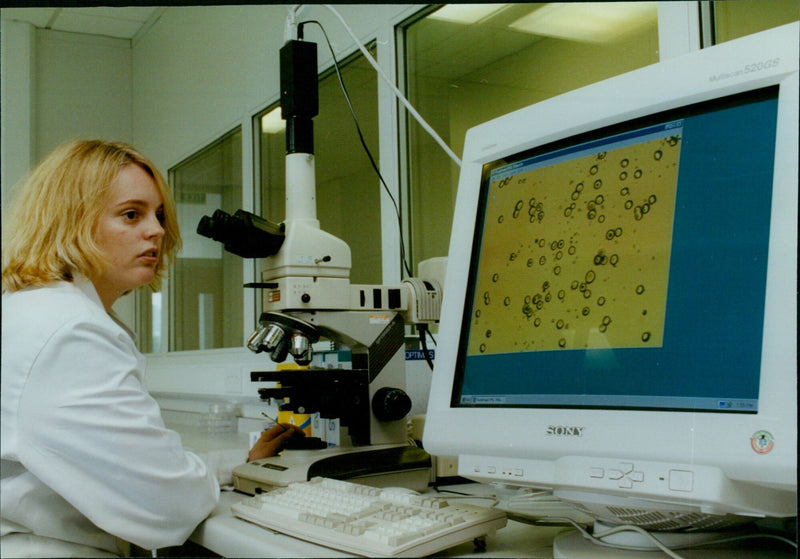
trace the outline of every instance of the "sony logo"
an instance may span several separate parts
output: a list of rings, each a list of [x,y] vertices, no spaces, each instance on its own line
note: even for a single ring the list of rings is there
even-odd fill
[[[551,425],[548,425],[546,429],[546,435],[553,436],[571,436],[582,437],[585,427],[581,426],[552,425]]]

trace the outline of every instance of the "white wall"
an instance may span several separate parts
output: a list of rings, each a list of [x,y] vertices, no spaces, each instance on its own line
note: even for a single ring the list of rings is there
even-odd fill
[[[36,154],[38,160],[66,140],[74,138],[97,138],[132,142],[132,104],[131,57],[130,40],[37,29],[36,36],[35,74]]]
[[[134,144],[154,160],[163,171],[172,166],[279,98],[278,52],[284,41],[285,7],[276,5],[171,7],[133,47],[134,116],[133,129]],[[360,40],[374,39],[378,30],[417,7],[398,5],[343,6],[336,6]],[[341,25],[328,10],[320,6],[309,6],[300,13],[300,20],[317,19],[324,25],[337,54],[353,52],[354,46]],[[321,68],[330,66],[330,54],[316,26],[308,26],[306,38],[318,42],[318,60]]]
[[[30,24],[3,19],[0,31],[0,99],[2,106],[0,113],[0,186],[2,190],[2,207],[5,212],[7,196],[13,185],[26,175],[33,160],[34,125],[33,96],[34,87],[33,58],[35,52],[34,41],[34,28]]]
[[[132,142],[132,82],[130,41],[103,37],[36,29],[28,23],[2,19],[2,92],[2,179],[3,201],[16,183],[25,176],[32,166],[59,144],[73,138],[98,137]]]

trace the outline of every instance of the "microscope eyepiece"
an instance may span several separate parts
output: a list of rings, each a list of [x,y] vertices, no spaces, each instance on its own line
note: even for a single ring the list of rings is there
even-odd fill
[[[237,210],[233,215],[228,214],[219,208],[210,216],[203,216],[197,227],[197,233],[201,235],[222,243],[227,251],[246,258],[262,258],[276,254],[280,248],[285,237],[282,226],[269,221],[256,215],[241,209]]]

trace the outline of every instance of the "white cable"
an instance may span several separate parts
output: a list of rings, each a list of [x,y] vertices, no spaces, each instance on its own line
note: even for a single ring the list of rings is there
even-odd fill
[[[287,12],[287,16],[284,25],[284,42],[287,42],[291,40],[296,40],[298,36],[296,18],[303,6],[300,5],[286,6]]]
[[[657,538],[649,532],[638,526],[630,525],[624,525],[612,528],[603,532],[590,535],[584,530],[580,530],[585,539],[589,539],[599,545],[606,547],[625,549],[648,551],[648,548],[644,548],[633,546],[619,546],[612,544],[608,544],[602,540],[607,536],[626,531],[633,531],[647,538],[659,549],[673,559],[683,559],[682,556],[676,553]]]
[[[675,552],[664,544],[654,536],[640,527],[628,525],[614,527],[600,533],[591,534],[581,525],[570,518],[564,517],[553,516],[545,519],[530,521],[523,518],[515,518],[517,521],[528,522],[533,525],[547,525],[555,521],[568,523],[574,527],[582,537],[599,546],[630,551],[655,551],[651,548],[645,547],[614,544],[606,543],[602,538],[619,532],[628,531],[633,531],[640,534],[652,542],[652,544],[665,554],[674,559],[683,559],[683,557]]]
[[[423,128],[440,146],[460,168],[462,162],[433,129],[419,114],[395,85],[393,84],[354,33],[337,10],[330,5],[323,5],[334,14],[340,21],[365,57],[397,97],[414,117]]]
[[[524,517],[508,516],[514,520],[533,525],[549,526],[556,522],[566,523],[574,527],[581,536],[597,545],[610,548],[633,551],[653,551],[652,548],[628,545],[612,544],[606,542],[601,539],[618,532],[631,531],[639,533],[648,539],[661,551],[674,559],[684,559],[675,551],[707,547],[711,547],[732,542],[757,539],[772,539],[783,542],[796,549],[798,544],[790,539],[776,534],[758,533],[736,535],[703,542],[690,542],[671,547],[667,546],[651,533],[638,526],[626,525],[617,526],[601,532],[590,533],[580,524],[568,517],[550,516],[538,519],[531,519]]]

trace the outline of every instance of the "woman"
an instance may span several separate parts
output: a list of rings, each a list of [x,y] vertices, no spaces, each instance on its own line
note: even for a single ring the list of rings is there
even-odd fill
[[[147,284],[157,290],[164,267],[180,244],[175,209],[167,185],[153,163],[126,144],[97,141],[75,141],[58,148],[39,165],[22,186],[3,223],[2,316],[2,410],[1,424],[2,498],[0,509],[0,544],[3,556],[112,556],[124,553],[126,541],[148,550],[181,544],[218,503],[219,483],[198,456],[183,449],[178,434],[165,428],[158,405],[143,386],[145,361],[134,345],[132,334],[110,311],[117,298]],[[263,435],[248,457],[253,459],[271,455],[296,431],[277,427]]]

